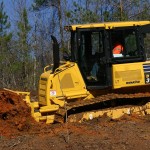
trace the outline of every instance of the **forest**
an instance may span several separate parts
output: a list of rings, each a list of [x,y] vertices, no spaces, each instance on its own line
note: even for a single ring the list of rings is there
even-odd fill
[[[43,70],[45,66],[51,64],[53,59],[52,52],[52,46],[51,35],[56,36],[58,40],[60,49],[60,56],[62,59],[62,56],[65,51],[69,52],[70,48],[70,41],[69,39],[70,35],[64,29],[64,25],[76,24],[100,22],[121,21],[146,20],[150,20],[150,0],[83,0],[18,0],[0,0],[0,88],[8,88],[12,89],[32,91],[37,90],[39,77]],[[8,1],[11,3],[13,14],[10,15],[9,10],[5,8],[7,4],[6,1]]]

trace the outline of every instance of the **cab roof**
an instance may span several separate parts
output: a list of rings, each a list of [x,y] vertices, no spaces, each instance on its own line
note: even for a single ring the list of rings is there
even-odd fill
[[[76,31],[78,27],[79,28],[100,28],[111,29],[117,27],[123,27],[136,26],[140,26],[150,24],[150,21],[127,21],[125,22],[109,22],[97,23],[81,24],[73,25],[65,26],[65,29],[71,31]]]

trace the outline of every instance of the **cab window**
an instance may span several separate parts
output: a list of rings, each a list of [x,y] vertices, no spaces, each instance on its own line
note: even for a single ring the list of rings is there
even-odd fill
[[[138,52],[138,44],[136,36],[136,32],[132,29],[127,29],[129,30],[116,30],[111,32],[111,42],[112,52],[112,56],[113,58],[126,57],[130,58],[131,57],[137,57],[139,53]]]
[[[146,59],[149,60],[150,60],[150,41],[149,43],[150,39],[150,33],[145,34],[143,35],[144,37],[144,44],[146,55]]]

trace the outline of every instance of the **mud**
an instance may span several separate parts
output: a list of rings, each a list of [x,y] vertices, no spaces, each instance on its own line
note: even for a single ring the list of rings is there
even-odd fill
[[[136,150],[142,150],[140,149],[149,150],[150,148],[150,116],[141,117],[137,116],[130,116],[126,115],[121,118],[117,120],[113,120],[109,118],[104,117],[80,123],[70,123],[60,124],[46,125],[43,123],[36,123],[30,115],[30,109],[22,99],[22,97],[20,97],[16,94],[9,92],[10,93],[0,90],[0,149],[5,150],[16,150],[20,149],[22,150],[26,149],[31,150],[45,150],[49,149],[54,150],[78,150],[76,149],[85,150],[89,150],[93,149],[98,150],[118,150],[123,149],[127,150],[131,149]]]

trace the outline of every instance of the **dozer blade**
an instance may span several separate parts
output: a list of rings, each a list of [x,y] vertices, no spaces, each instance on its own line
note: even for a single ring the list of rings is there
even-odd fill
[[[31,104],[30,99],[30,92],[28,92],[16,91],[5,88],[2,89],[5,91],[9,91],[7,92],[15,93],[21,96],[26,103],[30,106],[30,102]]]
[[[2,89],[6,92],[14,93],[20,96],[21,96],[21,97],[31,109],[31,116],[35,117],[34,116],[34,109],[38,107],[39,107],[38,104],[38,102],[31,102],[30,96],[30,92],[16,91],[4,88]]]
[[[40,121],[47,123],[46,124],[54,123],[54,121],[55,117],[54,112],[59,109],[58,105],[45,106],[41,107],[39,106],[39,102],[31,102],[30,96],[30,92],[28,92],[16,91],[4,88],[3,91],[5,91],[7,93],[14,93],[21,97],[31,109],[31,115],[37,122],[41,122]],[[51,113],[52,111],[53,113]]]

